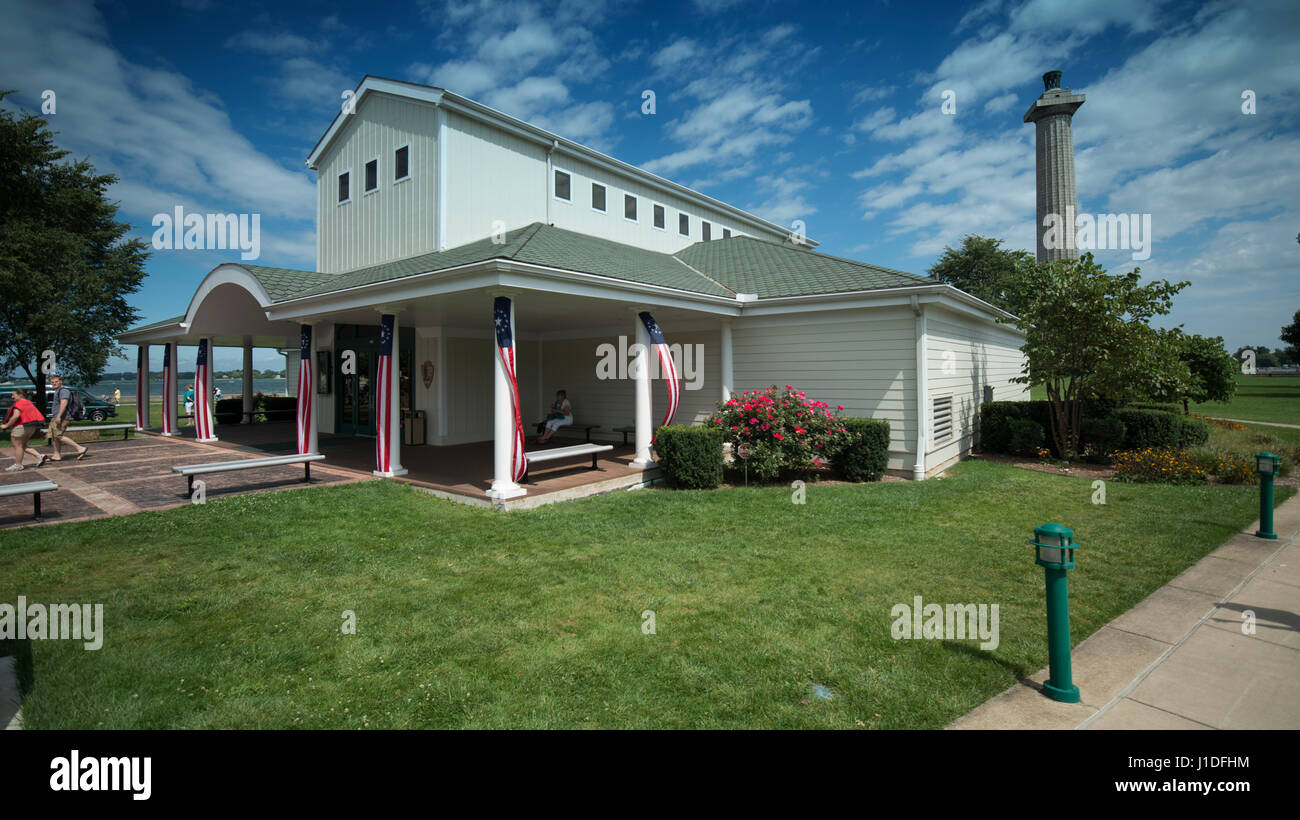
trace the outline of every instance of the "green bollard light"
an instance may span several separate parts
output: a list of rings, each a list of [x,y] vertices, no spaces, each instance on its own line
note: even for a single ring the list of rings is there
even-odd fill
[[[1254,534],[1258,537],[1275,541],[1278,537],[1274,530],[1274,478],[1280,466],[1280,457],[1269,452],[1264,452],[1256,455],[1256,464],[1260,479],[1260,529]]]
[[[1050,523],[1034,528],[1034,538],[1029,543],[1036,547],[1035,563],[1045,568],[1045,574],[1049,659],[1049,678],[1043,688],[1044,694],[1051,699],[1065,703],[1077,703],[1080,699],[1079,689],[1072,683],[1068,602],[1068,586],[1066,571],[1075,567],[1074,552],[1078,547],[1073,538],[1073,531],[1059,524]]]

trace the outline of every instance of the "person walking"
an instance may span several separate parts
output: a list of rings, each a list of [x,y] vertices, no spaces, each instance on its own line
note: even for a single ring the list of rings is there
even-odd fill
[[[57,462],[62,460],[62,444],[66,443],[77,450],[76,460],[80,461],[87,456],[89,449],[79,444],[65,434],[70,420],[68,416],[73,396],[72,391],[64,386],[62,378],[57,375],[52,375],[50,381],[53,391],[50,398],[51,411],[48,427],[48,438],[55,454],[48,459]]]
[[[113,402],[115,406],[120,406],[121,402],[121,393],[120,388],[115,388],[113,396]]]
[[[9,413],[3,424],[0,424],[0,430],[11,430],[11,441],[14,451],[15,464],[7,467],[5,471],[19,471],[25,469],[24,460],[26,453],[37,457],[38,463],[33,466],[40,467],[48,460],[45,455],[26,446],[28,441],[37,434],[44,421],[43,415],[30,400],[28,391],[17,387],[13,392],[13,403]]]

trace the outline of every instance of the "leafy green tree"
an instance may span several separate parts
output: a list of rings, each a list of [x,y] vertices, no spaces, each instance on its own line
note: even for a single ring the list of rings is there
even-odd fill
[[[0,372],[24,371],[44,399],[46,351],[53,351],[56,371],[71,383],[94,384],[111,357],[123,355],[114,338],[137,320],[137,313],[125,300],[141,286],[148,251],[142,240],[123,240],[131,226],[116,220],[117,207],[104,196],[107,188],[117,180],[113,175],[97,175],[88,161],[63,162],[68,152],[58,148],[44,118],[0,109],[0,295]]]
[[[1288,344],[1288,349],[1286,350],[1287,358],[1290,363],[1300,363],[1300,309],[1294,313],[1292,324],[1282,327],[1279,338]]]
[[[1051,435],[1057,453],[1068,458],[1080,452],[1083,400],[1103,396],[1122,401],[1176,387],[1187,377],[1187,367],[1178,357],[1169,333],[1150,327],[1150,318],[1170,312],[1173,297],[1190,283],[1158,280],[1142,285],[1139,270],[1113,276],[1095,263],[1090,253],[1079,259],[1027,265],[1022,271],[1019,289],[1020,312],[1013,322],[1026,335],[1024,375],[1013,380],[1030,385],[1044,384],[1050,406]]]
[[[1237,389],[1236,375],[1240,372],[1240,363],[1226,352],[1222,337],[1208,337],[1178,333],[1178,337],[1175,341],[1178,358],[1189,368],[1190,376],[1185,388],[1175,399],[1182,402],[1185,414],[1189,412],[1189,402],[1201,403],[1208,401],[1229,402]]]
[[[968,234],[962,241],[960,249],[945,247],[944,253],[929,271],[938,281],[949,284],[1012,313],[1017,313],[1021,269],[1034,263],[1033,257],[1024,250],[1006,250],[1001,248],[1001,240]]]

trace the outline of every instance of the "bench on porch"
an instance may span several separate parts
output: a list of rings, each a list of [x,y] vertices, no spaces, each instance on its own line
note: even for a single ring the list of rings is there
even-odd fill
[[[117,424],[104,424],[77,426],[70,426],[64,431],[67,433],[89,431],[122,430],[123,434],[123,441],[128,439],[130,431],[135,429],[134,423],[119,423]],[[48,435],[48,427],[43,427],[40,431],[41,435]]]
[[[304,466],[304,482],[310,482],[310,463],[325,459],[324,454],[292,454],[292,455],[247,459],[191,465],[178,465],[172,467],[172,471],[185,476],[187,480],[187,498],[192,498],[194,476],[215,473],[299,464]]]
[[[636,432],[636,428],[633,424],[632,426],[615,427],[612,431],[621,433],[623,438],[623,445],[628,445],[628,435]]]
[[[574,435],[581,429],[584,433],[584,438],[586,443],[590,443],[591,430],[601,429],[601,425],[597,424],[584,424],[576,422],[557,429],[555,436],[569,438],[565,431],[571,431]],[[544,421],[538,424],[539,429],[543,429]]]
[[[0,486],[0,497],[8,497],[32,493],[34,506],[33,520],[41,520],[41,501],[40,496],[42,492],[51,492],[59,489],[58,485],[48,480],[36,481]]]
[[[575,457],[591,455],[592,461],[590,469],[594,470],[598,469],[597,460],[600,453],[612,450],[614,445],[606,445],[586,443],[582,444],[541,450],[525,453],[529,470],[534,463],[541,463]],[[528,476],[527,470],[521,480],[526,480]]]

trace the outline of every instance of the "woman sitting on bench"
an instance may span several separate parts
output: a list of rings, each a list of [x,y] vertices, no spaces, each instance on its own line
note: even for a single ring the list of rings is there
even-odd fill
[[[546,444],[553,436],[558,428],[573,424],[573,412],[565,390],[559,390],[556,394],[556,399],[546,419],[538,425],[539,436],[537,440],[537,444]]]

